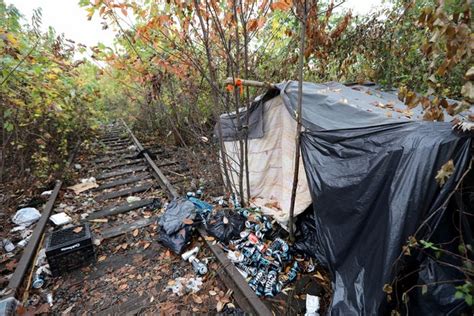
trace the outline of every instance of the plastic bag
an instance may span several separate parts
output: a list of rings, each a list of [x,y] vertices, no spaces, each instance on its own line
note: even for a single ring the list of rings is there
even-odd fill
[[[314,212],[311,205],[304,213],[299,216],[296,222],[296,232],[295,241],[293,245],[293,249],[297,252],[303,254],[313,257],[317,250],[318,241],[316,235],[317,237],[316,223],[314,217]]]
[[[196,212],[195,207],[193,203],[184,198],[178,198],[169,203],[164,213],[161,217],[159,221],[159,225],[162,229],[167,235],[171,235],[177,232],[183,228],[186,224],[183,222],[187,219],[195,220]]]
[[[178,231],[172,234],[167,234],[162,228],[159,235],[158,241],[178,255],[182,253],[191,239],[192,233],[192,225],[186,225]]]
[[[27,227],[39,220],[41,216],[40,212],[35,208],[27,207],[28,208],[23,208],[17,211],[13,218],[12,219],[13,223]]]
[[[233,239],[240,238],[240,232],[244,230],[245,226],[245,218],[239,214],[231,211],[227,209],[228,210],[223,210],[217,213],[210,218],[207,223],[207,229],[208,233],[216,238],[220,241],[226,244]]]

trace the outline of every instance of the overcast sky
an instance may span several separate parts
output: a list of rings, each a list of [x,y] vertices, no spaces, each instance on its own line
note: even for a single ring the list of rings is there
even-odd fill
[[[66,37],[75,41],[90,46],[95,46],[99,41],[108,46],[112,44],[114,36],[113,29],[102,30],[101,20],[96,13],[91,21],[87,21],[87,12],[78,5],[79,0],[5,0],[6,4],[14,4],[29,22],[34,8],[42,7],[43,23],[43,29],[47,29],[50,25],[59,33],[64,33]],[[383,0],[347,0],[342,7],[352,9],[354,13],[368,13],[373,7],[381,4]]]

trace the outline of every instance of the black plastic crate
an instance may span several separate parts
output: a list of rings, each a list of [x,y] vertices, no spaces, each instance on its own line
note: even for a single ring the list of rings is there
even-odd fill
[[[53,232],[47,237],[46,244],[46,256],[53,276],[58,276],[65,273],[87,265],[95,261],[95,254],[92,237],[89,225],[85,224],[79,226],[58,230]],[[81,231],[77,233],[73,231],[78,227],[84,227]]]

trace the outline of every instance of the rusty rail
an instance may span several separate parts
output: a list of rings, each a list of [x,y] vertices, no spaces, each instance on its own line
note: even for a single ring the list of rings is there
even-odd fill
[[[234,296],[240,308],[241,308],[247,313],[257,315],[270,316],[274,314],[271,311],[262,301],[249,286],[243,277],[237,269],[227,257],[221,248],[214,244],[213,244],[206,239],[207,235],[203,227],[199,227],[198,232],[203,238],[214,255],[219,262],[221,268],[217,270],[218,275],[226,285],[226,286],[234,291]],[[163,189],[167,191],[169,197],[173,199],[179,197],[179,195],[170,182],[151,158],[125,122],[122,119],[122,122],[129,133],[137,149],[142,153],[153,172],[154,175]]]
[[[9,290],[5,297],[13,297],[17,298],[19,290],[32,263],[37,254],[38,248],[42,240],[45,229],[57,198],[62,186],[63,180],[57,181],[53,190],[46,204],[39,220],[37,223],[29,241],[23,253],[7,286]],[[82,141],[79,140],[67,162],[67,169],[71,166],[75,155]]]

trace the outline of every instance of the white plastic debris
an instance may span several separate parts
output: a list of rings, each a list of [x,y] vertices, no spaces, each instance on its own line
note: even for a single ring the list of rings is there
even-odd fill
[[[198,292],[203,284],[201,276],[196,278],[192,278],[187,281],[186,285],[186,289],[192,291],[190,292],[194,293]]]
[[[26,229],[22,231],[21,232],[21,238],[25,239],[26,238],[30,237],[32,235],[33,231],[32,229]]]
[[[130,145],[130,146],[126,148],[129,150],[136,150],[136,146],[134,145]]]
[[[244,256],[241,252],[237,251],[229,251],[227,254],[228,259],[232,261],[234,263],[236,263],[244,261]]]
[[[26,227],[22,225],[18,225],[20,226],[16,226],[9,231],[12,232],[22,231],[26,229]]]
[[[47,190],[49,191],[45,191],[41,193],[41,196],[46,197],[46,196],[50,196],[52,194],[52,190]]]
[[[17,211],[12,220],[15,224],[27,227],[36,222],[40,219],[41,215],[39,211],[35,208],[29,207],[25,208],[23,208]]]
[[[54,224],[58,226],[70,223],[71,221],[72,223],[72,218],[65,213],[66,212],[60,212],[62,213],[58,213],[51,216],[50,219]]]
[[[47,263],[46,260],[46,252],[45,254],[46,249],[44,248],[42,248],[38,253],[35,263],[35,266],[39,267]]]
[[[89,178],[85,178],[80,180],[81,183],[96,183],[96,179],[95,177],[91,177]]]
[[[136,196],[131,196],[127,197],[126,201],[129,203],[136,202],[141,200],[141,198]]]
[[[4,239],[2,240],[3,248],[4,248],[6,252],[11,252],[15,249],[15,245],[8,239]]]
[[[83,169],[81,168],[83,167],[79,164],[74,164],[74,168],[77,170]]]
[[[37,269],[35,273],[38,275],[47,275],[51,276],[52,274],[50,270],[50,268],[49,264],[44,264]]]
[[[307,294],[306,297],[306,311],[305,316],[319,316],[320,300],[321,299],[317,296]]]
[[[184,291],[189,292],[195,293],[199,291],[200,290],[203,283],[201,277],[191,278],[187,279],[182,277],[178,277],[171,284],[166,287],[167,290],[171,290],[173,293],[179,295],[177,296],[182,296],[184,293]]]
[[[53,295],[52,293],[48,293],[46,296],[48,304],[52,307],[53,305]]]
[[[17,246],[23,248],[27,245],[28,242],[31,237],[32,236],[30,236],[26,238],[17,243]]]

